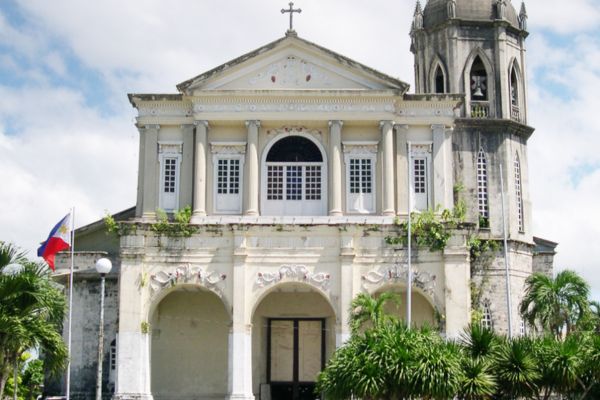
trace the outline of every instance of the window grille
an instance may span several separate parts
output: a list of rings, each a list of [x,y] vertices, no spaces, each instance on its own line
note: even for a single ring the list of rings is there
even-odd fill
[[[487,222],[489,215],[488,192],[487,162],[485,153],[481,147],[478,155],[477,164],[477,182],[478,204],[478,208],[480,217]]]
[[[269,165],[267,169],[267,200],[283,200],[283,181],[284,183],[283,173],[284,167],[277,165]]]
[[[164,158],[164,184],[163,189],[164,193],[175,193],[176,185],[176,178],[177,158]]]
[[[111,342],[110,349],[110,368],[112,371],[116,370],[117,359],[116,346],[116,340],[114,340]]]
[[[427,190],[427,180],[426,159],[422,158],[415,158],[413,167],[414,183],[415,194],[425,194]]]
[[[489,329],[493,329],[493,322],[491,310],[489,302],[485,302],[483,306],[483,315],[482,313],[481,323],[482,327]]]
[[[287,166],[286,171],[286,200],[302,200],[302,166]]]
[[[217,194],[239,194],[240,178],[240,159],[219,159],[217,166]]]
[[[522,232],[524,231],[524,219],[523,210],[522,189],[521,170],[520,166],[520,162],[518,154],[516,154],[514,162],[515,189],[515,196],[517,204],[516,205],[519,231]]]
[[[306,166],[305,169],[306,176],[305,199],[308,200],[321,200],[321,166]]]
[[[364,193],[368,194],[372,193],[372,159],[350,159],[349,183],[350,185],[350,193],[355,194]]]

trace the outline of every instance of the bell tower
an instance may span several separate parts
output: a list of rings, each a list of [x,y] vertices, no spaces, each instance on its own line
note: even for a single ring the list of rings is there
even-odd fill
[[[527,120],[527,92],[525,60],[525,40],[527,36],[527,14],[523,3],[518,15],[510,0],[430,0],[423,9],[419,0],[417,0],[411,32],[411,49],[415,58],[416,93],[459,93],[465,95],[464,117],[484,119],[508,119],[525,124]]]

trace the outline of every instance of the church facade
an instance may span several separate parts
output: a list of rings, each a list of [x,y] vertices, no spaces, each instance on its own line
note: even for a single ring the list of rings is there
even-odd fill
[[[102,220],[76,232],[77,251],[74,317],[73,396],[92,397],[95,362],[93,344],[96,283],[92,268],[97,257],[109,257],[115,267],[108,281],[104,391],[119,399],[314,399],[314,381],[330,355],[350,337],[349,304],[359,293],[399,292],[405,299],[409,261],[406,244],[389,244],[389,238],[403,233],[398,224],[429,209],[440,215],[464,204],[464,221],[450,230],[450,238],[442,250],[412,247],[412,323],[433,325],[448,337],[457,337],[474,316],[503,334],[511,324],[518,333],[526,329],[517,312],[525,280],[534,271],[551,272],[555,243],[533,237],[526,143],[534,130],[527,125],[527,91],[525,47],[527,17],[524,6],[518,15],[509,0],[430,0],[423,10],[417,2],[411,34],[415,62],[416,94],[409,94],[407,84],[304,39],[290,29],[284,37],[178,85],[176,94],[129,94],[129,100],[138,113],[136,124],[140,135],[137,206],[114,217],[120,225],[120,237],[106,236]],[[473,239],[501,242],[506,228],[511,299],[506,299],[505,258],[501,249],[475,261],[470,250]],[[178,231],[164,229],[159,209],[172,216],[189,206],[192,220]],[[57,272],[66,272],[68,262],[64,256]],[[405,319],[405,303],[393,311]]]

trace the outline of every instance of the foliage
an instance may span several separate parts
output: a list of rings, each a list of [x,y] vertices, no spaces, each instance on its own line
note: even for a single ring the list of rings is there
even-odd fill
[[[375,299],[365,293],[354,299],[350,320],[361,323],[353,326],[352,336],[348,342],[336,351],[317,379],[317,390],[329,399],[361,398],[366,399],[444,399],[455,398],[467,400],[502,399],[525,399],[548,400],[560,394],[564,399],[585,400],[600,398],[600,336],[592,331],[573,331],[563,339],[553,335],[516,337],[512,339],[500,336],[479,324],[473,324],[464,331],[457,342],[446,341],[436,332],[428,328],[412,329],[385,312],[386,297]]]
[[[51,281],[49,271],[44,265],[31,262],[25,258],[25,254],[21,252],[13,245],[0,242],[0,396],[2,395],[6,382],[11,373],[15,362],[27,349],[36,348],[44,354],[44,360],[47,370],[52,373],[58,373],[64,369],[67,358],[67,350],[59,331],[65,314],[66,304],[64,295],[58,287]],[[8,273],[6,269],[7,265],[19,263],[23,267],[17,272]]]
[[[464,222],[466,207],[464,201],[459,201],[452,210],[445,209],[440,214],[439,209],[434,210],[430,209],[419,213],[415,212],[411,213],[411,237],[416,243],[417,247],[427,247],[431,252],[443,250],[446,246],[448,241],[451,236],[451,230],[459,226],[460,223]],[[408,228],[407,222],[401,222],[395,219],[395,223],[399,228],[399,233],[395,236],[389,236],[385,238],[387,244],[392,245],[407,244]]]
[[[103,219],[105,228],[107,234],[116,234],[118,237],[125,236],[135,233],[136,228],[135,224],[128,223],[119,221],[118,223],[111,214],[107,210]]]
[[[577,324],[589,309],[588,301],[589,291],[589,284],[575,272],[569,270],[565,270],[558,273],[555,279],[541,273],[535,273],[526,280],[526,291],[520,309],[521,314],[528,323],[533,326],[537,323],[542,329],[553,334],[558,338],[573,331]]]
[[[169,221],[169,217],[165,211],[158,209],[156,212],[157,218],[157,222],[152,224],[151,227],[152,231],[160,235],[175,237],[189,237],[198,231],[196,227],[190,224],[192,213],[191,207],[189,205],[180,210],[175,210],[173,214],[173,220]]]
[[[386,314],[384,308],[387,303],[392,301],[399,305],[400,302],[399,295],[392,292],[385,292],[378,296],[374,297],[368,294],[364,293],[359,294],[351,303],[350,318],[350,325],[352,332],[357,332],[367,325],[372,327],[377,326],[389,320],[390,316]]]
[[[467,246],[469,250],[470,254],[471,261],[473,262],[480,259],[482,256],[489,255],[494,255],[500,248],[498,241],[494,240],[482,239],[476,236],[470,236],[467,242]]]
[[[22,400],[35,400],[38,396],[42,394],[42,390],[44,379],[43,361],[40,359],[31,359],[31,353],[25,352],[20,357],[18,366],[17,383],[17,399]],[[12,370],[10,376],[8,379],[5,386],[4,393],[5,397],[13,398],[14,394],[14,375]]]

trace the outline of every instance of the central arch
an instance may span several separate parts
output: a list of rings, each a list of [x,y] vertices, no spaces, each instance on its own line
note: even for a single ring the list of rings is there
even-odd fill
[[[321,143],[310,134],[293,129],[278,135],[270,141],[263,151],[261,166],[262,173],[261,186],[261,215],[319,216],[327,214],[327,166],[326,153]]]
[[[256,398],[268,398],[275,400],[316,399],[314,392],[316,378],[335,348],[335,335],[336,317],[335,312],[328,299],[319,291],[306,283],[295,282],[279,283],[259,299],[252,317],[253,390]]]
[[[151,355],[151,391],[155,400],[206,398],[226,398],[228,393],[228,336],[231,319],[222,300],[214,293],[198,286],[190,285],[179,285],[172,289],[156,304],[151,315],[150,324],[152,328]]]

